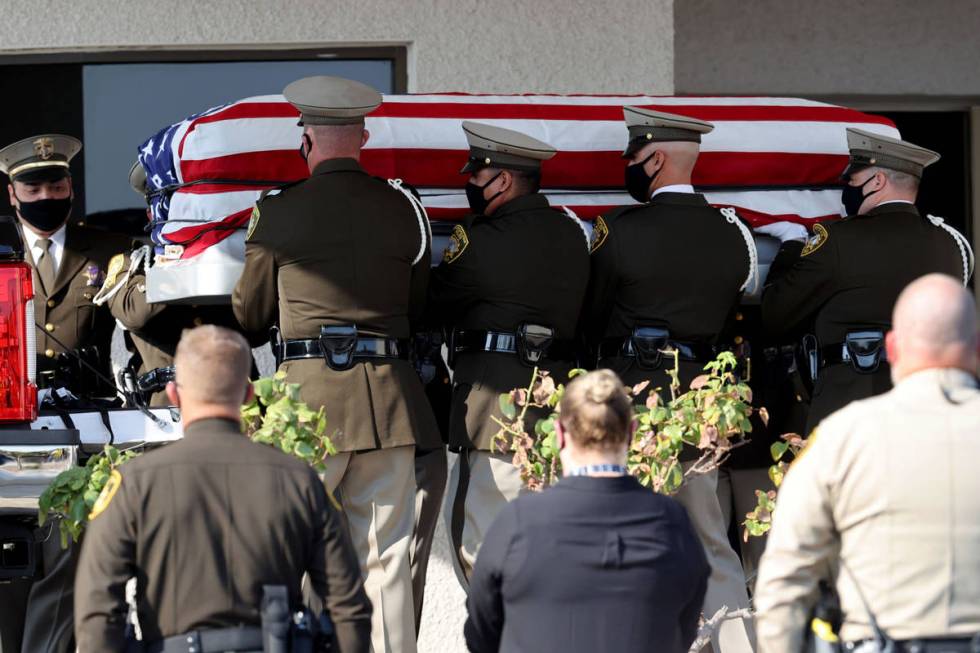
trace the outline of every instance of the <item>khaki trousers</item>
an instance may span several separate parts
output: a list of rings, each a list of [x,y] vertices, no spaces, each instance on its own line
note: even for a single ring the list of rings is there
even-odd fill
[[[419,634],[423,606],[427,567],[442,501],[445,494],[447,478],[447,455],[444,446],[434,450],[417,453],[415,457],[415,477],[416,483],[414,525],[414,532],[411,550],[411,569],[415,617],[416,638]]]
[[[689,477],[675,497],[685,508],[702,543],[711,570],[703,607],[705,618],[711,618],[723,605],[731,611],[749,606],[744,574],[738,557],[732,548],[727,535],[727,525],[720,506],[717,493],[718,473],[712,472],[708,474]],[[751,623],[742,619],[725,620],[713,638],[712,647],[716,653],[751,653],[755,646],[755,634]]]
[[[374,653],[414,653],[416,649],[410,554],[414,527],[416,482],[415,477],[415,446],[404,446],[363,452],[344,452],[328,458],[323,476],[324,483],[341,504],[364,578],[365,590],[372,604],[372,649]]]
[[[447,529],[450,534],[454,554],[454,568],[464,590],[468,590],[468,582],[481,545],[491,524],[505,505],[517,498],[522,486],[519,472],[512,462],[513,454],[499,454],[486,451],[468,450],[460,452],[451,474],[449,485],[449,495],[452,499],[451,505],[447,502]]]
[[[726,528],[734,522],[737,531],[743,570],[750,588],[754,588],[759,562],[766,543],[766,536],[752,537],[746,543],[743,536],[745,516],[757,506],[756,490],[768,491],[775,488],[769,478],[767,468],[743,469],[721,468],[719,472],[717,493]]]

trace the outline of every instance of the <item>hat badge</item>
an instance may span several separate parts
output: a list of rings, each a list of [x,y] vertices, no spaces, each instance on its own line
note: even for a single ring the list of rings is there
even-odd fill
[[[33,142],[35,154],[42,160],[48,160],[54,155],[55,149],[55,145],[53,139],[49,138],[39,138]]]

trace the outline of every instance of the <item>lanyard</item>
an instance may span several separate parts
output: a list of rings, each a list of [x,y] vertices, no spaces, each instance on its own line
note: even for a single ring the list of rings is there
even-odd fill
[[[567,476],[586,476],[601,473],[612,473],[622,475],[626,475],[628,471],[625,466],[616,464],[597,464],[582,466],[570,469],[566,473]]]

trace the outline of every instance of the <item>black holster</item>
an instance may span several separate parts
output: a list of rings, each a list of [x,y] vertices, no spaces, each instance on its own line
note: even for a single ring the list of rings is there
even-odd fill
[[[416,371],[424,386],[436,378],[443,339],[441,333],[437,331],[425,331],[414,334],[411,358]]]
[[[516,333],[516,346],[518,355],[523,362],[530,366],[537,366],[547,357],[548,351],[555,339],[555,329],[541,325],[524,323],[520,325]]]
[[[276,370],[280,366],[285,356],[284,349],[284,342],[281,335],[281,332],[278,326],[274,326],[270,328],[269,335],[269,340],[273,356],[274,356]]]
[[[638,366],[643,369],[655,369],[660,366],[664,349],[667,347],[670,336],[668,329],[656,327],[636,327],[630,337]]]
[[[846,333],[844,344],[850,358],[850,362],[854,370],[860,373],[867,374],[873,373],[878,369],[881,360],[885,337],[883,332],[879,330],[866,330]]]
[[[354,363],[354,355],[357,344],[358,334],[356,325],[343,325],[339,326],[321,326],[319,341],[320,349],[328,368],[338,371],[350,369]]]
[[[263,653],[289,653],[290,647],[290,627],[291,619],[287,587],[283,585],[264,585],[260,609],[263,649]]]

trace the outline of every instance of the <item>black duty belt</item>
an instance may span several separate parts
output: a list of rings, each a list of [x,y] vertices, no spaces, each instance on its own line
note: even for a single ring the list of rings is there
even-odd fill
[[[142,649],[146,653],[211,653],[234,652],[253,652],[260,653],[263,649],[262,628],[243,626],[230,628],[197,630],[150,643],[145,643]]]
[[[970,638],[936,638],[903,640],[895,642],[897,646],[894,653],[980,653],[980,634]],[[861,653],[865,651],[878,651],[877,645],[873,639],[855,642],[848,642],[843,645],[843,650],[847,652]]]
[[[454,332],[453,341],[454,353],[471,352],[475,351],[480,352],[514,354],[519,354],[519,334],[512,332],[503,332],[488,330],[463,330]],[[548,360],[565,361],[574,360],[576,352],[574,341],[554,340],[548,345],[544,358]]]
[[[664,343],[664,349],[670,348],[676,350],[680,359],[685,361],[704,362],[712,360],[716,355],[716,351],[713,346],[701,343],[685,342],[667,339]],[[603,340],[599,347],[599,358],[623,357],[636,358],[637,353],[632,336],[627,337],[609,338]]]
[[[358,337],[353,350],[353,359],[382,358],[409,359],[409,344],[407,340],[403,340],[388,338]],[[319,339],[292,339],[283,342],[283,361],[317,358],[323,359],[324,355]]]

